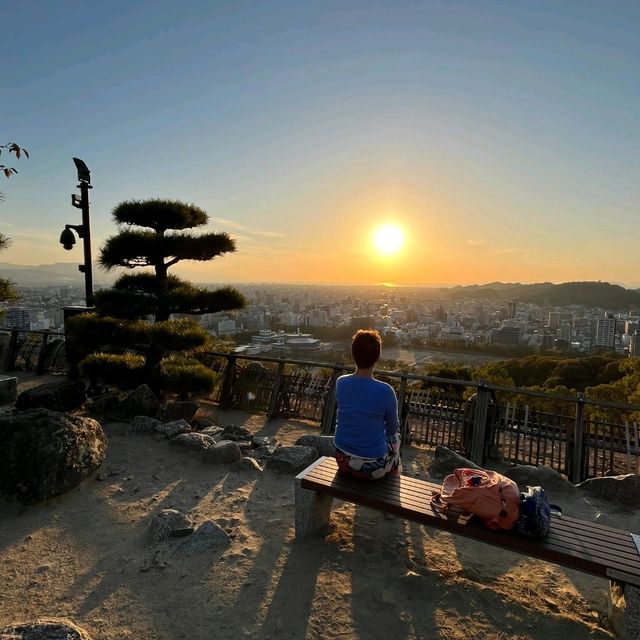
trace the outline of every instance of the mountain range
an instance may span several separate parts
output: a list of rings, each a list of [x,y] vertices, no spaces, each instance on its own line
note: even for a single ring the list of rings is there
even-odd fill
[[[590,308],[598,307],[613,311],[624,311],[634,308],[640,308],[640,289],[628,289],[616,284],[586,281],[556,284],[549,282],[529,284],[493,282],[479,285],[458,286],[438,289],[429,288],[435,294],[454,299],[469,299],[514,300],[525,303],[545,304],[553,306],[565,306],[578,305]],[[84,286],[84,276],[78,269],[78,263],[58,263],[43,265],[17,265],[9,263],[0,263],[0,276],[7,278],[20,286]],[[94,268],[93,276],[96,285],[110,286],[116,276]]]

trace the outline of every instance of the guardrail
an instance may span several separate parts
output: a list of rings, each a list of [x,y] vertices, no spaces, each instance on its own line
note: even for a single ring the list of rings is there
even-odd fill
[[[417,445],[445,445],[480,464],[489,458],[520,464],[545,465],[565,474],[574,482],[601,475],[635,472],[640,474],[640,405],[590,399],[581,394],[574,396],[557,396],[541,392],[480,382],[445,379],[411,373],[376,370],[376,376],[392,385],[398,397],[403,441]],[[332,434],[336,419],[335,382],[338,377],[353,370],[352,365],[225,353],[205,353],[208,365],[220,374],[220,383],[212,395],[221,407],[266,413],[269,419],[280,417],[317,421],[323,434]],[[64,335],[50,332],[0,331],[0,361],[5,371],[19,369],[34,370],[38,373],[66,373]]]

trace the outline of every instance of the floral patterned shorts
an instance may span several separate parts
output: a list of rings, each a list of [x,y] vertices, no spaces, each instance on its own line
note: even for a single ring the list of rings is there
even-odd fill
[[[357,477],[367,479],[380,479],[387,475],[400,475],[402,468],[400,457],[400,437],[397,433],[396,435],[387,439],[387,451],[384,456],[377,458],[364,458],[353,456],[344,452],[337,448],[335,455],[339,470]]]

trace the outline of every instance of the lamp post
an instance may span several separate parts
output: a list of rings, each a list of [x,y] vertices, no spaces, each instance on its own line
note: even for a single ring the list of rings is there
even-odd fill
[[[86,164],[81,159],[73,157],[77,171],[79,183],[77,186],[80,190],[80,197],[72,193],[71,200],[72,206],[81,209],[82,217],[82,224],[78,225],[66,224],[60,236],[60,242],[66,250],[71,250],[76,241],[73,231],[83,240],[84,254],[84,264],[79,265],[79,271],[85,274],[85,298],[87,307],[91,307],[93,303],[93,287],[91,245],[91,235],[89,205],[89,189],[93,189],[90,183],[90,172]]]

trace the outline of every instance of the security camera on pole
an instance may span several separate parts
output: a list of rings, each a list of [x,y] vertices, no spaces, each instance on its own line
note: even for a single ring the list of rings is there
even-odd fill
[[[85,292],[86,308],[92,307],[93,301],[93,290],[90,219],[89,208],[89,189],[93,189],[90,183],[90,172],[86,164],[81,160],[74,157],[73,160],[76,165],[79,183],[80,195],[72,194],[71,199],[72,206],[81,209],[82,215],[82,224],[78,225],[67,224],[60,236],[60,242],[66,250],[71,250],[76,242],[73,230],[83,240],[84,252],[84,264],[79,265],[79,271],[85,274]]]

